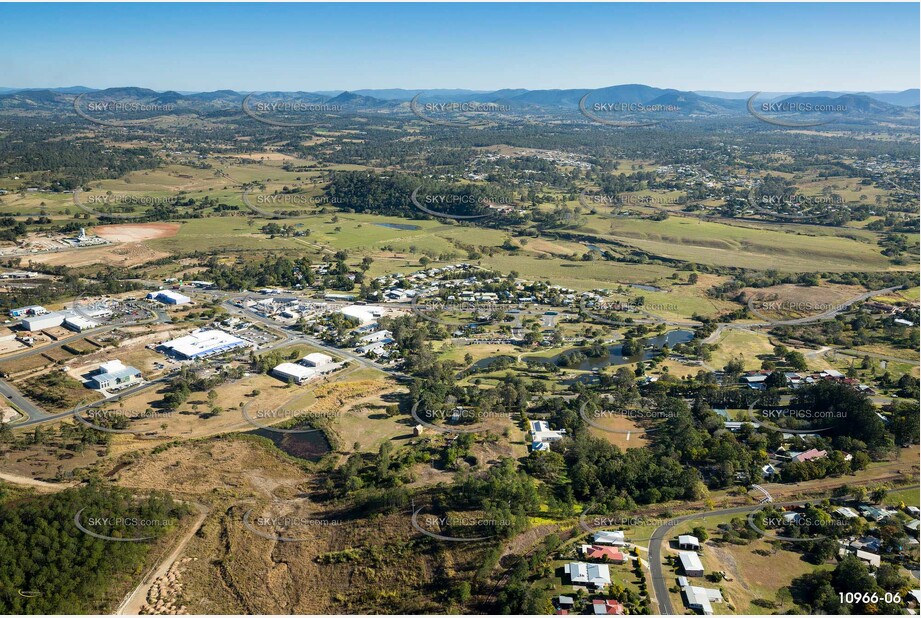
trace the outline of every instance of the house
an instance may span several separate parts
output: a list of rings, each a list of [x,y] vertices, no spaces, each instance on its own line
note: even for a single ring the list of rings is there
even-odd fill
[[[592,601],[593,615],[624,615],[624,607],[619,601],[611,599],[594,599]]]
[[[529,421],[532,444],[532,450],[549,450],[549,443],[555,441],[561,440],[566,435],[566,430],[551,430],[547,421]],[[535,448],[536,443],[544,443],[546,447]]]
[[[679,549],[694,551],[700,551],[700,543],[698,538],[692,535],[680,535],[678,538],[678,545]]]
[[[570,562],[564,566],[564,570],[565,574],[569,575],[570,580],[573,585],[586,585],[596,588],[602,588],[611,584],[610,572],[607,564],[592,564],[581,562]]]
[[[835,514],[836,513],[847,519],[854,519],[859,517],[858,513],[854,510],[849,507],[840,507],[835,510]]]
[[[700,611],[705,615],[713,615],[712,603],[720,603],[724,601],[720,590],[689,585],[682,588],[688,608]]]
[[[867,519],[873,521],[878,521],[883,519],[887,516],[882,510],[876,507],[869,505],[860,505],[858,508],[859,512]]]
[[[849,546],[852,550],[859,550],[878,554],[882,547],[882,541],[878,538],[869,536],[852,541]]]
[[[679,554],[679,560],[686,576],[691,577],[702,577],[704,573],[704,569],[699,557],[696,553],[688,551],[681,551]]]
[[[777,474],[778,470],[773,464],[768,464],[762,467],[762,474],[764,478],[769,478]]]
[[[827,456],[827,451],[813,448],[801,453],[796,454],[791,457],[791,461],[798,462],[803,462],[823,458]]]
[[[419,424],[418,424],[413,427],[413,435],[415,436],[419,436],[423,434],[425,429],[423,425]]]
[[[558,608],[563,609],[571,609],[574,605],[574,599],[569,596],[560,595],[557,600],[556,604]]]
[[[102,364],[98,369],[89,379],[88,387],[95,389],[120,389],[140,381],[141,377],[141,371],[133,367],[124,365],[121,361],[116,359]]]
[[[601,531],[595,533],[593,537],[593,543],[597,545],[603,545],[622,546],[626,545],[625,536],[623,531]]]
[[[782,516],[783,521],[785,525],[798,525],[804,520],[804,516],[800,513],[796,512],[785,512]]]
[[[855,553],[856,557],[862,561],[872,566],[878,567],[881,566],[881,559],[879,555],[871,553],[866,551],[860,550],[856,550]]]
[[[590,559],[604,560],[620,564],[627,562],[627,556],[623,553],[611,546],[587,545],[581,545],[581,551],[584,557]]]

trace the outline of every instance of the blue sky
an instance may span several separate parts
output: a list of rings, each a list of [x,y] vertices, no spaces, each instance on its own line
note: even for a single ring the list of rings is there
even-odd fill
[[[762,4],[207,4],[0,4],[0,87],[73,86],[141,86],[161,90],[325,90],[371,88],[577,88],[629,83],[697,90],[898,90],[919,86],[919,7],[918,3]]]

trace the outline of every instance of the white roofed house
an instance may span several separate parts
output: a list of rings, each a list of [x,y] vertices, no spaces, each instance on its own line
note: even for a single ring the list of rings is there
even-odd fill
[[[545,421],[529,421],[532,445],[532,450],[548,450],[549,443],[560,440],[566,435],[566,429],[556,430],[551,430],[549,424]]]
[[[610,572],[607,564],[593,564],[581,562],[570,562],[564,566],[564,570],[565,574],[569,575],[572,585],[586,585],[596,589],[605,587],[611,584]]]
[[[688,607],[699,611],[705,615],[713,615],[712,603],[720,603],[724,601],[720,590],[696,586],[686,585],[682,588]]]
[[[593,540],[594,544],[617,546],[622,546],[626,545],[625,535],[623,531],[602,531],[594,533]]]
[[[697,537],[690,535],[680,535],[678,538],[678,547],[683,550],[700,551],[700,543]]]

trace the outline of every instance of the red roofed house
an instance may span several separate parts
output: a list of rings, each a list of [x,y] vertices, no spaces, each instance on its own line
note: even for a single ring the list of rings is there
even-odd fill
[[[584,558],[600,559],[604,559],[618,564],[622,564],[626,562],[627,556],[623,553],[619,551],[614,547],[594,545],[584,545],[581,547]]]
[[[624,608],[622,604],[616,600],[602,599],[595,599],[592,601],[593,611],[594,615],[624,615]]]
[[[815,459],[819,459],[823,458],[827,456],[827,452],[824,450],[818,450],[813,448],[806,451],[798,454],[792,457],[792,461],[800,462],[809,461]]]

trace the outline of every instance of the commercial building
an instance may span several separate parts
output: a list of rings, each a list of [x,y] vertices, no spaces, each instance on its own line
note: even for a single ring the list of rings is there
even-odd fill
[[[171,290],[161,290],[157,292],[152,292],[147,295],[147,298],[166,304],[175,305],[181,305],[191,303],[191,298],[178,292]]]
[[[318,372],[315,368],[302,366],[304,365],[285,362],[275,367],[272,371],[272,375],[284,381],[298,384],[302,384],[317,376]]]
[[[89,384],[90,388],[97,389],[110,389],[108,390],[123,388],[141,380],[141,371],[133,367],[124,365],[120,360],[113,360],[102,364],[96,372],[90,377]]]
[[[165,353],[187,360],[208,357],[251,344],[247,341],[220,330],[214,329],[199,329],[186,336],[161,344],[161,347]]]

